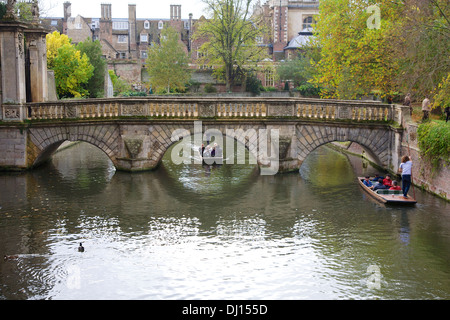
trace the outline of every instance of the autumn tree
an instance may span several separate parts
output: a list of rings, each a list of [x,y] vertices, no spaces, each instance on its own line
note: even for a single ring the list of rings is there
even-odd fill
[[[172,89],[183,91],[190,79],[189,62],[188,57],[180,40],[180,36],[173,28],[169,27],[164,29],[161,34],[160,44],[153,43],[148,52],[148,57],[146,60],[146,66],[149,76],[149,82],[154,91],[166,90],[168,94]]]
[[[251,16],[251,0],[203,0],[207,7],[210,17],[201,23],[195,33],[193,37],[209,39],[200,48],[201,52],[207,53],[201,58],[201,62],[216,67],[214,75],[219,76],[223,73],[227,91],[230,91],[232,86],[240,79],[242,79],[248,71],[256,70],[258,63],[267,57],[267,48],[259,45],[257,39],[264,37],[266,29],[261,17]]]
[[[47,64],[49,69],[54,70],[56,86],[59,97],[75,97],[77,98],[86,96],[90,93],[85,88],[85,86],[93,74],[95,68],[91,65],[87,55],[83,54],[72,45],[70,40],[66,35],[62,35],[57,32],[55,32],[46,36],[47,44]]]
[[[398,14],[401,7],[397,1],[385,0],[374,1],[360,0],[336,0],[321,2],[320,12],[314,30],[313,44],[321,50],[321,59],[313,65],[317,72],[312,82],[323,89],[321,93],[323,97],[329,98],[352,99],[377,90],[381,96],[388,96],[397,91],[397,86],[394,80],[399,69],[397,56],[391,45],[392,41],[397,35],[399,23]],[[366,10],[371,6],[377,10],[372,11]],[[373,19],[378,20],[376,24],[371,23]]]
[[[450,2],[446,0],[404,0],[404,6],[402,6],[401,18],[402,24],[398,38],[393,42],[393,46],[399,59],[401,70],[397,76],[397,81],[400,85],[403,92],[410,92],[421,100],[426,95],[435,96],[435,103],[443,107],[450,105],[450,95],[448,94],[450,85]]]

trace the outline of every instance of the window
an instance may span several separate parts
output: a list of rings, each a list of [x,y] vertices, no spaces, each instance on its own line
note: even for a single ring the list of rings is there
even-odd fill
[[[274,87],[274,74],[273,70],[266,70],[265,73],[265,86],[268,87]]]
[[[261,36],[257,36],[256,39],[256,43],[259,44],[263,44],[263,37]]]
[[[113,24],[113,29],[116,30],[128,30],[128,22],[126,21],[114,21]]]
[[[184,29],[189,30],[190,29],[190,25],[189,21],[185,21],[184,24]]]
[[[52,26],[57,26],[58,25],[58,21],[56,20],[52,20],[51,23]]]
[[[144,24],[144,28],[146,29],[150,29],[150,22],[149,21],[145,21]]]
[[[148,57],[148,52],[144,50],[141,50],[140,54],[142,59],[147,59]]]
[[[117,53],[117,58],[122,59],[126,59],[126,52],[121,52]]]
[[[121,43],[127,43],[128,41],[128,36],[126,35],[118,35],[118,41],[116,42]]]
[[[159,30],[163,29],[164,25],[165,24],[161,21],[159,21],[158,25],[158,29],[161,29]]]
[[[148,42],[148,34],[141,34],[140,37],[140,42]]]
[[[306,18],[303,21],[303,29],[311,28],[313,23],[313,18],[310,16]]]
[[[75,29],[79,29],[78,30],[82,29],[82,24],[80,23],[76,23],[75,25]]]

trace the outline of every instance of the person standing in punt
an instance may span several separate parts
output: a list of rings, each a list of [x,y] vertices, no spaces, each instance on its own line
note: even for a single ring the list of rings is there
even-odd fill
[[[407,199],[407,195],[409,190],[410,189],[412,180],[411,181],[412,169],[412,162],[410,158],[410,157],[406,155],[402,157],[402,162],[400,165],[399,172],[401,173],[402,179],[402,186],[403,196],[406,200]]]

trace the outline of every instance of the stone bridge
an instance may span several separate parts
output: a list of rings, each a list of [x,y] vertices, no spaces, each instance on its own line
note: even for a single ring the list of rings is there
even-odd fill
[[[64,141],[85,141],[101,149],[111,160],[117,169],[131,172],[153,169],[157,167],[168,148],[180,139],[201,133],[200,139],[195,138],[196,146],[207,139],[205,133],[216,132],[236,140],[245,146],[255,157],[261,168],[273,167],[273,160],[277,160],[277,173],[298,170],[308,154],[321,145],[336,141],[351,141],[360,144],[380,166],[390,170],[397,170],[401,149],[402,123],[406,113],[403,107],[372,102],[364,102],[289,98],[173,98],[153,97],[151,98],[101,99],[39,103],[11,104],[3,105],[0,123],[0,168],[8,170],[21,170],[33,168],[49,159]],[[260,139],[263,132],[277,132],[277,136],[267,135],[265,139]]]

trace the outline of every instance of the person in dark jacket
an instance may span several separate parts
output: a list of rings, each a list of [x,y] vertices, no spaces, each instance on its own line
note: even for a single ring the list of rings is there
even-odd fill
[[[373,191],[375,191],[381,189],[389,189],[389,187],[383,184],[383,179],[380,178],[378,181],[378,184],[374,186]]]

